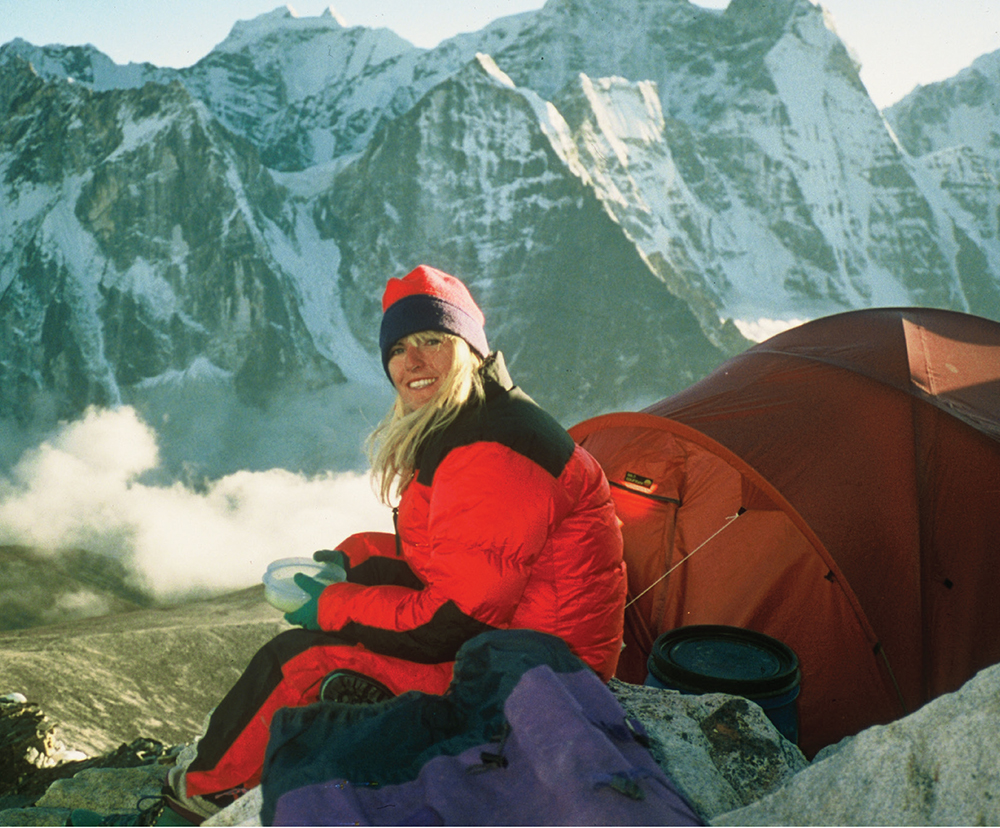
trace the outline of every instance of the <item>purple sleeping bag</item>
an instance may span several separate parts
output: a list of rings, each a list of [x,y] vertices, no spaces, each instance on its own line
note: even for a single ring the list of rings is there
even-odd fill
[[[471,747],[456,755],[436,755],[420,768],[417,778],[398,784],[356,784],[339,778],[283,792],[275,804],[274,824],[287,825],[703,825],[645,749],[639,723],[629,722],[609,689],[589,669],[559,674],[545,664],[526,671],[506,699],[504,711],[508,727],[504,740]]]

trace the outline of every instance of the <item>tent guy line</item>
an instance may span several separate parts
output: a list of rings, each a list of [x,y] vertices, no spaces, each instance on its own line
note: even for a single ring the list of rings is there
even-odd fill
[[[736,514],[727,516],[726,523],[698,546],[684,557],[657,579],[651,583],[641,592],[624,605],[626,610],[644,595],[665,579],[731,525],[744,512],[740,512]]]

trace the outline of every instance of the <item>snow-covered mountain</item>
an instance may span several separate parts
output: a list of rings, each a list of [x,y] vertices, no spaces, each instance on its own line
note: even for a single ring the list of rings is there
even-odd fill
[[[16,39],[0,50],[0,414],[20,424],[76,415],[89,404],[132,402],[187,447],[206,430],[192,424],[192,407],[216,405],[213,427],[243,445],[239,461],[274,444],[255,436],[232,437],[256,411],[282,411],[284,431],[315,421],[317,400],[338,419],[339,435],[317,437],[354,446],[378,416],[387,392],[374,345],[384,280],[424,261],[466,278],[486,311],[491,344],[505,351],[517,382],[568,424],[602,411],[636,407],[682,389],[749,344],[742,334],[852,308],[907,304],[952,308],[1000,319],[997,56],[986,56],[953,81],[920,90],[883,115],[872,104],[830,19],[808,0],[733,0],[725,11],[703,9],[685,0],[549,0],[541,10],[508,17],[424,51],[384,29],[348,28],[332,12],[303,20],[284,8],[236,25],[226,40],[192,67],[118,66],[91,47],[35,46]],[[331,451],[267,457],[280,465],[328,467]]]
[[[929,189],[941,193],[953,223],[954,256],[970,309],[977,314],[996,319],[1000,318],[1000,246],[996,243],[1000,235],[1000,51],[981,57],[951,80],[920,88],[886,111],[886,117],[903,148],[917,162],[930,183]]]

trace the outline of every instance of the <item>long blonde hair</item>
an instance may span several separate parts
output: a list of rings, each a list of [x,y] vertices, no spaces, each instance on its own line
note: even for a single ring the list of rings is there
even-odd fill
[[[383,503],[389,505],[394,497],[398,497],[416,470],[416,459],[420,448],[429,437],[450,425],[467,404],[480,405],[484,398],[483,380],[479,370],[482,364],[481,359],[462,338],[441,331],[415,333],[400,341],[420,345],[433,338],[453,342],[454,354],[451,368],[443,380],[441,388],[433,398],[415,411],[407,412],[398,393],[389,413],[367,438],[366,447],[372,470],[373,487]]]

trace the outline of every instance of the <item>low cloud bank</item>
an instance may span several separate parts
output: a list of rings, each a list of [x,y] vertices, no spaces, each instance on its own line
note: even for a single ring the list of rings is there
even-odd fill
[[[76,547],[117,559],[133,574],[135,585],[159,600],[173,601],[200,594],[236,589],[257,584],[268,563],[281,557],[310,556],[315,549],[332,548],[347,535],[364,530],[392,531],[391,512],[374,497],[367,474],[348,473],[307,476],[279,469],[230,473],[195,490],[179,482],[157,485],[139,481],[157,469],[160,459],[156,433],[130,406],[114,410],[90,410],[81,420],[65,425],[39,445],[24,452],[6,476],[0,476],[0,544],[29,546],[51,556]]]

